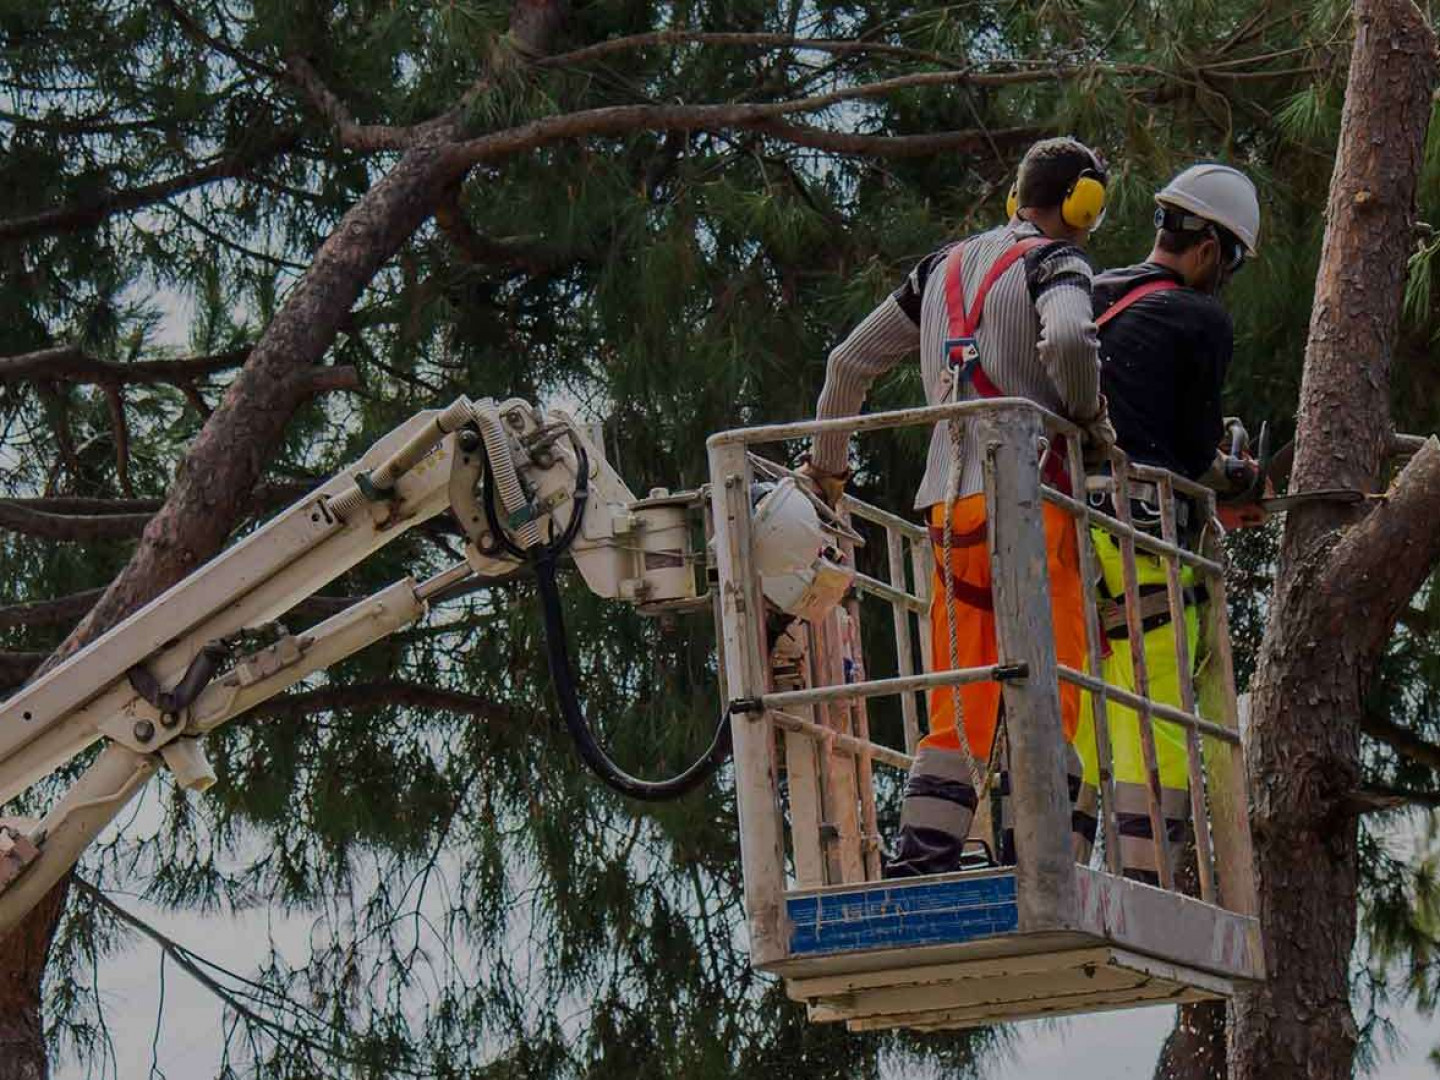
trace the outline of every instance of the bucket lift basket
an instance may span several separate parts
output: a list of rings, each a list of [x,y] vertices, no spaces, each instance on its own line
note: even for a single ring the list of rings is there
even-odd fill
[[[1089,483],[1109,488],[1111,514],[1041,484],[1040,458],[1064,434],[1073,491],[1086,492],[1076,430],[1030,401],[1004,398],[720,433],[708,442],[726,696],[732,703],[746,913],[753,964],[784,977],[791,997],[807,1003],[812,1020],[847,1022],[851,1028],[944,1029],[1019,1019],[1224,997],[1264,972],[1218,538],[1182,547],[1176,525],[1177,495],[1202,522],[1213,518],[1212,493],[1177,476],[1129,464],[1116,453],[1109,476]],[[806,657],[786,670],[772,665],[761,582],[751,559],[751,481],[771,468],[751,448],[835,431],[864,432],[942,422],[953,417],[974,428],[982,448],[999,665],[935,672],[926,633],[932,559],[927,532],[899,517],[847,498],[842,506],[889,580],[857,573],[854,591],[890,605],[897,676],[869,680],[860,643],[860,601],[853,598],[807,628]],[[1006,718],[1016,864],[892,882],[881,878],[876,780],[879,769],[906,770],[920,736],[924,690],[986,679],[1000,680]],[[1099,575],[1091,527],[1117,538],[1133,642],[1142,638],[1137,559],[1162,568],[1180,668],[1180,708],[1147,696],[1143,647],[1136,648],[1134,691],[1103,682],[1096,585]],[[1148,775],[1149,809],[1161,881],[1158,888],[1122,877],[1107,706],[1134,709]],[[1058,687],[1062,680],[1079,685],[1092,712],[1100,763],[1100,848],[1088,866],[1074,859]],[[1075,520],[1084,589],[1088,660],[1084,672],[1056,664],[1041,512],[1047,501]],[[1153,724],[1158,718],[1183,728],[1187,744],[1193,845],[1172,853],[1163,823]],[[885,696],[900,698],[905,746],[885,746],[871,739],[865,702]],[[1209,593],[1201,610],[1200,663],[1192,681],[1183,611],[1183,571]],[[1130,484],[1153,484],[1161,508],[1159,532],[1132,524]],[[915,618],[926,674],[915,671]],[[976,831],[989,828],[982,805]]]

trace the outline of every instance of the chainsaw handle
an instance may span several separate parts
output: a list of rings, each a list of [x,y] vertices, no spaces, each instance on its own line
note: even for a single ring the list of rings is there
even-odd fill
[[[1249,442],[1249,435],[1242,421],[1237,417],[1230,417],[1227,422],[1226,429],[1230,436],[1230,446],[1229,457],[1238,459],[1244,454]]]

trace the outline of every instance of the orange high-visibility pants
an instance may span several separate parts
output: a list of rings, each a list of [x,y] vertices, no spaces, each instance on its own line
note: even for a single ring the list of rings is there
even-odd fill
[[[956,659],[952,662],[942,574],[944,505],[930,507],[929,528],[936,568],[932,582],[931,629],[932,663],[935,670],[992,665],[998,661],[983,493],[960,498],[952,507],[951,558],[957,636]],[[1086,652],[1081,578],[1074,520],[1060,508],[1045,502],[1043,512],[1057,663],[1084,670]],[[970,751],[981,763],[989,759],[996,729],[1001,695],[1000,684],[988,681],[961,685],[961,703]],[[940,687],[930,690],[930,732],[919,745],[959,751],[951,687]],[[1062,725],[1066,741],[1073,741],[1080,718],[1080,687],[1061,681],[1059,688]]]

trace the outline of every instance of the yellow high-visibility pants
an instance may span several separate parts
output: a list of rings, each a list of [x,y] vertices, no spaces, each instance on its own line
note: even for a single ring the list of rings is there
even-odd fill
[[[1152,833],[1148,814],[1147,779],[1137,711],[1109,699],[1106,707],[1116,793],[1116,819],[1121,845],[1121,863],[1127,875],[1146,880],[1158,878]],[[1178,857],[1188,818],[1188,755],[1184,728],[1171,722],[1157,719],[1152,725],[1162,794],[1161,809],[1173,848],[1171,857]],[[1172,626],[1168,620],[1144,632],[1143,644],[1149,696],[1154,701],[1181,709],[1179,668]],[[1089,813],[1092,840],[1094,799],[1099,783],[1099,764],[1092,696],[1087,694],[1074,744],[1084,766],[1080,814]],[[1137,692],[1129,637],[1103,638],[1102,676],[1106,683]],[[1119,540],[1096,527],[1091,532],[1106,594],[1120,599],[1125,594]],[[1137,580],[1140,587],[1166,585],[1166,569],[1160,557],[1136,552]],[[1192,676],[1198,637],[1198,615],[1194,604],[1185,605],[1185,621]],[[1182,586],[1193,587],[1193,570],[1183,567]]]

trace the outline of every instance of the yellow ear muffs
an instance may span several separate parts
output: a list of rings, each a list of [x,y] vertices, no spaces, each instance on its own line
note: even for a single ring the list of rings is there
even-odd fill
[[[1006,207],[1007,221],[1012,220],[1016,217],[1019,208],[1018,187],[1018,179],[1012,183],[1007,196]]]
[[[1091,170],[1085,170],[1072,184],[1061,206],[1062,220],[1072,228],[1089,229],[1095,225],[1103,214],[1105,207],[1105,185]]]

